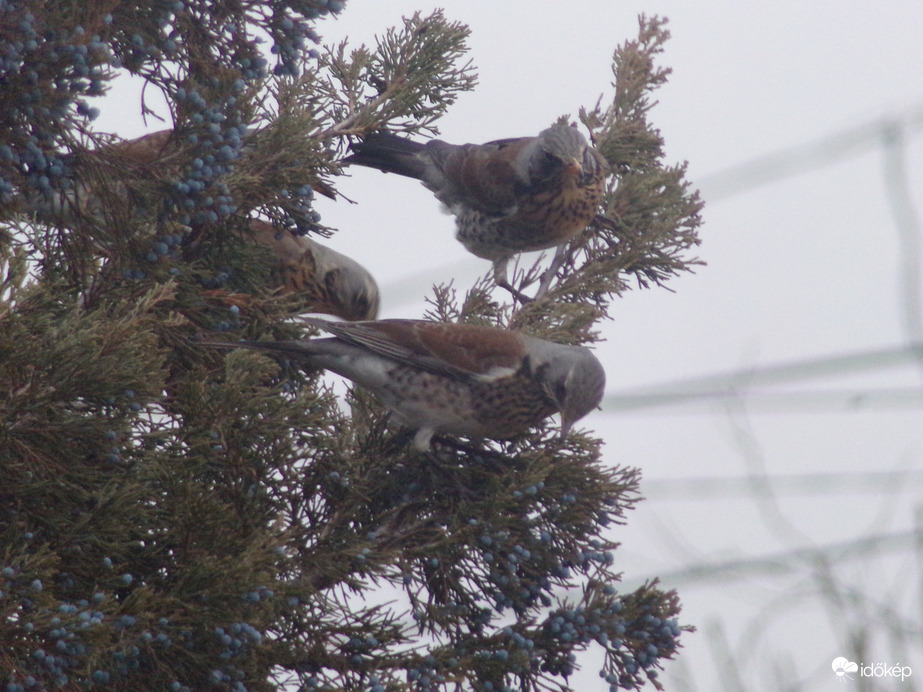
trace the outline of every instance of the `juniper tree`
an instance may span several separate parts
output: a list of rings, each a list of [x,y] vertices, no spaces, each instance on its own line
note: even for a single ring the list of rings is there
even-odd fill
[[[302,373],[250,352],[218,353],[197,343],[221,330],[223,338],[298,338],[299,297],[273,292],[271,257],[249,237],[247,218],[270,218],[282,233],[329,235],[311,203],[316,190],[332,195],[348,139],[382,127],[412,135],[429,134],[460,92],[474,87],[475,75],[466,53],[467,28],[438,12],[410,17],[370,47],[319,46],[312,21],[342,7],[333,0],[157,0],[152,3],[0,1],[0,570],[0,680],[8,691],[96,686],[120,689],[565,689],[579,652],[593,645],[605,649],[604,678],[615,688],[641,687],[679,647],[678,597],[653,583],[620,594],[610,531],[638,501],[638,470],[603,462],[602,442],[590,432],[573,432],[564,445],[544,426],[510,442],[439,440],[430,454],[415,452],[388,413],[360,389],[350,393],[346,410],[318,373]],[[701,204],[685,179],[685,167],[665,165],[660,134],[647,119],[653,92],[669,74],[655,63],[668,36],[663,20],[640,18],[640,34],[614,51],[614,97],[578,115],[614,171],[601,215],[569,249],[542,299],[520,306],[495,293],[487,277],[465,291],[453,285],[434,286],[428,318],[511,327],[563,343],[591,343],[609,305],[633,283],[650,288],[691,267]],[[126,159],[92,124],[111,78],[124,71],[146,80],[145,99],[158,90],[170,106],[171,145],[151,164]],[[539,266],[517,276],[522,288],[538,276]]]

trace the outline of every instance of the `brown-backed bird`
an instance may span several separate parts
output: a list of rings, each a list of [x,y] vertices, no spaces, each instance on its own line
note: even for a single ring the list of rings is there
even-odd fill
[[[472,254],[493,261],[496,284],[512,290],[507,277],[507,261],[518,252],[545,249],[561,245],[579,234],[597,214],[609,169],[604,157],[572,126],[556,124],[534,137],[504,139],[481,144],[454,145],[440,140],[418,142],[387,132],[372,133],[352,146],[352,154],[343,161],[419,179],[456,216],[456,237]]]
[[[252,218],[248,222],[255,240],[269,247],[277,258],[280,289],[285,293],[294,293],[304,297],[306,309],[314,312],[333,315],[349,320],[375,319],[380,301],[378,287],[369,272],[352,259],[305,236],[295,236],[286,231],[278,230],[268,221]],[[111,181],[108,187],[96,188],[96,176],[85,176],[69,192],[50,198],[38,194],[20,201],[22,208],[41,222],[68,225],[78,216],[102,217],[109,196],[114,195],[121,199],[130,194],[132,184],[151,177],[156,168],[182,166],[189,144],[182,144],[173,130],[161,130],[130,140],[117,141],[97,149],[79,151],[74,154],[81,161],[103,160],[117,164],[122,177]],[[319,182],[315,188],[328,197],[333,192]]]
[[[605,384],[605,372],[599,360],[585,347],[560,344],[495,327],[411,320],[389,320],[343,323],[309,319],[305,321],[328,332],[332,337],[279,342],[206,342],[206,345],[262,350],[297,363],[307,369],[330,369],[369,390],[405,424],[417,430],[413,444],[420,451],[428,450],[433,434],[444,433],[474,438],[507,439],[515,437],[557,411],[562,415],[562,436],[581,418],[600,404]]]
[[[258,219],[250,219],[250,225],[256,240],[270,247],[278,260],[278,270],[282,293],[295,294],[304,298],[308,311],[338,316],[346,320],[364,320],[375,319],[379,306],[379,293],[377,285],[371,274],[356,261],[305,236],[294,236],[290,232],[276,228],[269,222]]]

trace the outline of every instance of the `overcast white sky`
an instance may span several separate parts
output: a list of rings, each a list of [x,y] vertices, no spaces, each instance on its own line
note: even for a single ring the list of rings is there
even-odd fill
[[[662,289],[628,292],[614,307],[599,353],[607,369],[611,397],[713,373],[907,345],[907,267],[920,269],[920,239],[901,242],[897,219],[912,230],[923,214],[923,4],[919,0],[776,2],[472,0],[448,4],[446,15],[472,27],[471,54],[480,74],[478,89],[463,96],[439,125],[445,140],[462,143],[537,133],[557,118],[609,96],[610,58],[616,45],[636,35],[638,13],[666,15],[672,35],[661,61],[675,70],[651,115],[666,140],[670,161],[689,160],[691,177],[708,204],[699,255],[708,265]],[[606,462],[641,466],[648,498],[615,535],[625,545],[615,554],[628,586],[654,574],[678,589],[685,605],[682,621],[699,627],[664,677],[668,690],[781,690],[784,679],[810,690],[846,689],[830,668],[833,657],[844,655],[850,627],[869,626],[874,634],[865,661],[907,665],[923,677],[920,589],[923,551],[904,540],[877,542],[880,552],[832,562],[833,584],[853,589],[854,599],[833,604],[821,598],[807,561],[796,561],[794,571],[725,568],[709,578],[681,574],[690,567],[851,542],[866,536],[910,531],[921,504],[921,367],[907,363],[859,372],[847,369],[706,403],[593,413],[583,423],[606,437]],[[418,183],[357,169],[338,187],[359,205],[320,201],[324,222],[341,230],[329,243],[372,270],[383,290],[383,317],[420,317],[431,284],[454,275],[462,288],[490,268],[454,241],[452,221]],[[350,0],[338,19],[318,26],[325,41],[367,42],[406,15],[440,6],[421,0]],[[664,481],[693,478],[739,478],[759,468],[771,475],[838,474],[818,481],[780,480],[777,505],[756,503],[751,496],[730,489]],[[893,395],[852,399],[854,406],[771,398],[762,393],[841,391],[859,393],[898,387],[918,389],[909,401],[895,404]],[[882,635],[879,601],[916,627],[916,648],[905,649]],[[757,170],[742,165],[783,151],[783,162],[804,161],[806,169],[758,185]],[[129,112],[104,108],[98,125],[128,136],[142,131],[127,123]],[[906,140],[888,155],[870,127],[890,120]],[[876,479],[854,474],[912,469],[917,475],[881,488]],[[605,690],[594,659],[575,685],[580,690]],[[836,150],[837,135],[853,132],[847,154],[827,160],[817,157]],[[910,681],[877,680],[875,690],[911,690]],[[790,524],[766,522],[778,510]],[[918,284],[912,291],[911,309],[921,301]]]

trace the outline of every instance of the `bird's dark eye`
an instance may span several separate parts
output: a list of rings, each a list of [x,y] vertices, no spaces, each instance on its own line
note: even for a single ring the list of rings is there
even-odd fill
[[[339,279],[339,270],[334,269],[327,272],[324,276],[324,283],[328,290],[332,291],[334,290]]]
[[[536,167],[533,173],[533,177],[539,179],[548,178],[557,171],[560,167],[561,162],[559,158],[553,154],[546,152],[542,152],[541,156],[537,157]]]
[[[558,404],[562,406],[566,398],[567,393],[567,389],[565,381],[561,380],[554,383],[554,397]]]

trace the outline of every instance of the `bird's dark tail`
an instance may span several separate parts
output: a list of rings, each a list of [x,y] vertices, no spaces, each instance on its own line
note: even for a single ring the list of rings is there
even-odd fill
[[[342,161],[346,163],[359,165],[422,180],[426,172],[426,162],[417,155],[425,149],[424,144],[388,132],[379,132],[366,135],[362,140],[351,147],[353,153]]]
[[[303,359],[324,352],[322,348],[314,348],[314,342],[332,341],[332,339],[318,339],[313,340],[274,342],[243,341],[235,342],[209,341],[199,341],[199,345],[228,349],[236,349],[240,348],[267,352],[279,357],[286,357],[294,359]]]

